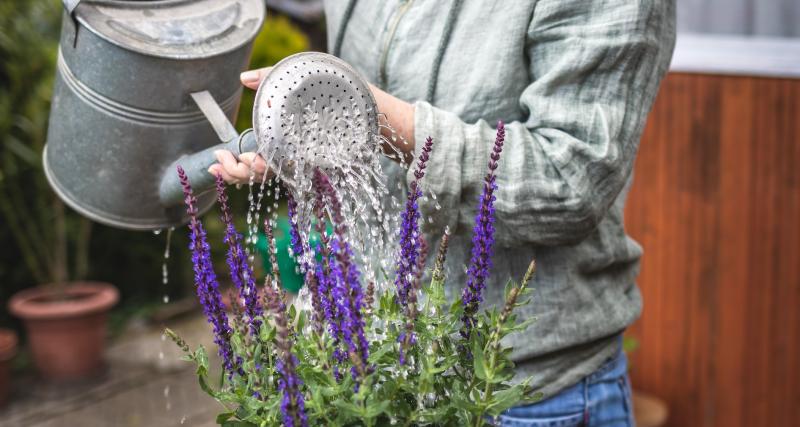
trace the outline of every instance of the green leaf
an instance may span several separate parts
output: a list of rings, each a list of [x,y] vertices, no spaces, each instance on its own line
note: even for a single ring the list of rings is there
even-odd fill
[[[485,364],[485,360],[483,350],[476,339],[473,344],[472,350],[473,360],[473,370],[476,377],[482,380],[487,380],[487,368]]]
[[[257,427],[257,425],[249,422],[237,420],[229,420],[220,425],[223,427]]]
[[[488,412],[493,416],[498,415],[504,411],[520,403],[523,397],[524,386],[521,383],[510,388],[495,392],[492,396],[491,402],[489,404]]]
[[[353,403],[340,400],[336,400],[331,403],[337,408],[341,413],[349,418],[353,417],[358,418],[361,414],[360,408]]]
[[[235,414],[237,418],[241,419],[245,419],[249,418],[252,414],[253,413],[252,409],[244,405],[242,405],[237,409]]]
[[[204,347],[202,345],[197,349],[195,350],[194,357],[195,360],[198,365],[198,371],[201,367],[206,372],[208,368],[208,356]]]
[[[199,386],[200,384],[201,389],[209,395],[216,398],[217,396],[216,392],[209,386],[208,386],[205,375],[202,375],[198,376]]]
[[[369,355],[368,360],[371,363],[376,363],[381,360],[382,357],[394,349],[396,346],[395,344],[390,342],[383,345],[376,351],[374,351]]]
[[[300,311],[297,317],[295,330],[302,331],[304,330],[304,328],[306,321],[305,311]],[[294,306],[292,306],[292,309],[294,309]]]
[[[220,425],[224,425],[224,423],[232,417],[234,416],[234,412],[225,412],[218,414],[216,418],[216,423]]]
[[[366,407],[365,418],[371,419],[376,417],[383,413],[385,413],[389,406],[390,402],[388,401],[382,401],[378,403],[372,403]]]

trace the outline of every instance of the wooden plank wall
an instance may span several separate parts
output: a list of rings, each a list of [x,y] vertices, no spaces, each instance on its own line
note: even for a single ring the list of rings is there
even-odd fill
[[[635,170],[636,175],[626,212],[627,231],[645,248],[640,281],[645,307],[642,317],[628,333],[641,343],[632,356],[633,386],[664,398],[670,406],[670,427],[800,426],[800,80],[670,74],[665,80],[645,132]]]

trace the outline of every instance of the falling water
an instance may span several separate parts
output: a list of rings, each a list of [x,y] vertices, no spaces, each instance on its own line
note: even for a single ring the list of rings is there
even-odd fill
[[[259,224],[258,218],[265,187],[268,195],[274,193],[274,203],[266,209],[272,220],[276,219],[279,194],[278,184],[282,185],[297,202],[297,214],[294,219],[303,240],[308,240],[314,220],[313,203],[315,195],[311,180],[317,167],[328,176],[342,205],[343,216],[348,232],[346,239],[363,267],[364,283],[374,280],[380,292],[387,287],[397,246],[394,236],[398,229],[401,204],[396,197],[391,195],[381,160],[385,146],[393,150],[391,156],[403,160],[397,145],[405,143],[387,123],[376,127],[369,121],[383,117],[370,109],[364,112],[354,100],[342,103],[338,98],[328,97],[300,106],[291,106],[291,111],[284,105],[280,112],[280,127],[283,134],[277,143],[273,130],[261,125],[257,140],[266,142],[259,145],[258,151],[275,177],[265,181],[266,173],[262,178],[258,194],[254,196],[255,172],[251,171],[248,224],[251,241]],[[274,110],[261,111],[256,120],[267,120]],[[312,264],[315,260],[309,253],[298,262]],[[374,132],[375,128],[388,130],[389,138]],[[305,292],[301,292],[300,304],[305,298]]]
[[[170,227],[167,231],[165,249],[163,253],[162,269],[162,284],[165,288],[165,293],[162,298],[163,303],[169,303],[170,297],[166,292],[166,288],[169,282],[168,262],[170,257],[170,248],[172,235],[175,229],[174,227]]]

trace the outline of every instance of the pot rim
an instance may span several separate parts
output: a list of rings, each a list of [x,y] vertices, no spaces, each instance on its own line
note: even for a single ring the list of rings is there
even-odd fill
[[[0,328],[0,362],[3,362],[9,360],[15,356],[17,347],[18,341],[16,334],[13,330],[2,328]]]
[[[16,316],[25,320],[51,320],[83,316],[108,311],[119,299],[118,291],[113,285],[103,282],[82,281],[78,282],[66,282],[64,290],[64,294],[72,296],[80,296],[84,298],[53,302],[41,302],[42,298],[52,296],[56,291],[52,288],[53,284],[43,285],[21,291],[13,295],[8,305],[9,311]]]

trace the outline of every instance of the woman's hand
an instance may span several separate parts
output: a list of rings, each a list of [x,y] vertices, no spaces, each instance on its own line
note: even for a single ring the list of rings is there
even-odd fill
[[[414,133],[414,106],[389,94],[370,84],[369,87],[376,101],[378,111],[384,115],[388,124],[399,138],[395,146],[405,155],[407,162],[413,155],[415,146]],[[224,150],[220,150],[214,153],[219,163],[212,165],[207,171],[213,175],[220,174],[227,183],[234,184],[249,183],[251,165],[254,169],[256,180],[260,181],[266,169],[265,161],[261,156],[251,152],[240,154],[238,162],[231,152]],[[261,82],[272,71],[271,67],[243,72],[240,76],[241,83],[246,87],[253,90],[257,90]],[[381,132],[387,139],[391,139],[391,131],[382,127]],[[386,146],[383,151],[388,154],[394,151]]]
[[[266,163],[262,157],[253,152],[242,153],[239,157],[238,161],[230,151],[224,150],[218,150],[214,153],[218,163],[209,167],[208,172],[216,176],[218,173],[228,184],[242,184],[249,183],[251,166],[254,172],[256,181],[260,182],[264,176],[266,169]],[[267,178],[271,175],[268,173]]]
[[[208,172],[214,175],[220,174],[224,180],[230,184],[244,184],[249,182],[251,165],[254,170],[256,179],[259,182],[264,175],[266,168],[266,163],[262,157],[252,152],[242,153],[237,160],[231,152],[226,150],[220,150],[213,153],[219,162],[209,167]],[[272,67],[253,70],[243,72],[240,76],[240,80],[243,85],[249,89],[256,90],[261,82],[271,71]]]
[[[241,83],[246,87],[253,90],[257,90],[260,83],[271,71],[273,67],[264,68],[246,71],[240,74],[240,79]]]

